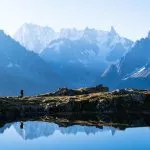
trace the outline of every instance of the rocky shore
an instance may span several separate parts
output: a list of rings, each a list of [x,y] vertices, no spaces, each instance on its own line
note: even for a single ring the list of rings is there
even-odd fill
[[[54,93],[50,93],[42,95],[35,96],[29,97],[0,97],[0,119],[2,120],[7,119],[5,120],[10,120],[22,118],[27,118],[41,116],[76,116],[73,114],[80,114],[82,117],[82,114],[138,114],[150,114],[150,91],[132,89],[128,89],[116,90],[112,92],[109,92],[107,87],[100,85],[100,86],[89,88],[80,89],[74,90],[65,88],[59,89]]]

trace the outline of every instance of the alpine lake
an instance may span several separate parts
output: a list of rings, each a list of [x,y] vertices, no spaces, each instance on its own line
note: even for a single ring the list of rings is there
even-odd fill
[[[52,121],[37,121],[34,120],[30,121],[20,121],[8,123],[1,125],[0,130],[0,146],[2,150],[51,150],[49,149],[56,150],[101,150],[135,150],[133,149],[140,150],[150,150],[150,129],[149,124],[147,124],[141,120],[131,120],[130,124],[129,126],[123,125],[99,125],[102,123],[96,123],[94,122],[91,126],[91,123],[79,121],[75,123],[64,123],[65,121],[57,123]]]

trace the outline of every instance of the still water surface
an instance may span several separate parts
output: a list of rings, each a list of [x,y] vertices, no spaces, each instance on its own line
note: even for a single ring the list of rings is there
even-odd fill
[[[20,128],[20,124],[19,122],[8,124],[0,128],[0,149],[3,150],[135,150],[150,150],[150,127],[132,128],[128,128],[124,130],[120,130],[112,127],[105,126],[101,128],[85,126],[76,125],[68,127],[60,127],[56,124],[52,123],[33,121],[29,121],[24,123],[23,129]]]

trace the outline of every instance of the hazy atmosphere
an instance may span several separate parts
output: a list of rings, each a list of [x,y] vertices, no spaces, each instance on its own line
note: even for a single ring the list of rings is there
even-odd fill
[[[1,17],[0,25],[0,29],[4,30],[8,33],[12,35],[16,32],[19,27],[25,23],[32,23],[44,26],[49,26],[53,28],[57,31],[61,28],[71,28],[76,27],[74,28],[82,29],[86,27],[94,28],[104,30],[110,30],[110,27],[113,25],[119,34],[128,38],[134,40],[140,39],[141,37],[145,37],[150,28],[150,20],[148,19],[150,15],[150,10],[149,8],[150,4],[150,0],[143,0],[145,1],[139,0],[0,0],[1,5],[0,6],[0,19]]]
[[[150,0],[0,0],[0,150],[101,150],[150,150]]]

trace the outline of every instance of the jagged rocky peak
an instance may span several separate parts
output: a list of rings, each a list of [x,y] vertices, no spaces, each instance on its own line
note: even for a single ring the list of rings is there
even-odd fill
[[[95,38],[99,35],[98,34],[99,31],[93,28],[86,27],[84,30],[83,36],[84,38],[89,37],[88,39],[92,39],[90,38],[95,39],[97,39]]]
[[[96,30],[97,29],[87,27],[83,30],[86,32],[95,32]]]
[[[68,32],[66,33],[70,32],[69,33],[73,32],[77,32],[79,31],[75,28],[62,28],[60,31],[60,33]]]
[[[33,51],[37,53],[41,53],[44,49],[46,49],[51,42],[57,39],[64,38],[70,39],[71,40],[75,40],[84,39],[88,41],[89,42],[95,42],[95,44],[99,45],[100,49],[104,51],[103,52],[104,54],[106,50],[110,50],[110,46],[113,46],[117,44],[115,43],[123,43],[123,46],[128,47],[132,47],[129,45],[132,45],[132,42],[129,42],[130,40],[124,38],[119,36],[114,28],[115,27],[111,27],[111,31],[104,31],[86,27],[86,28],[82,30],[74,28],[65,28],[60,30],[60,32],[55,32],[52,28],[48,27],[42,27],[38,25],[26,23],[17,31],[14,37],[15,40],[28,49]]]
[[[112,25],[111,28],[110,33],[113,35],[118,35],[114,27]]]

